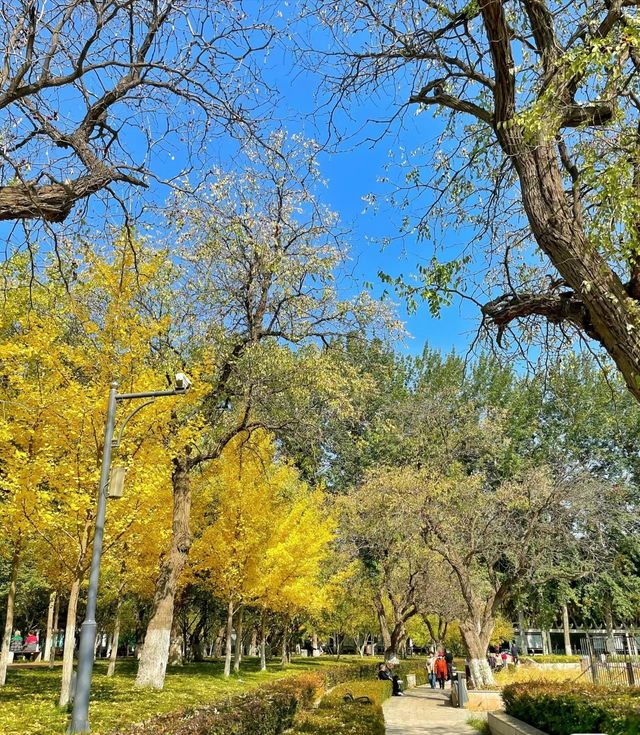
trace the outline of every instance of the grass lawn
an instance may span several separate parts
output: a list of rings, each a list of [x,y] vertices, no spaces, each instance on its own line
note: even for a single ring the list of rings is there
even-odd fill
[[[91,733],[104,734],[131,723],[140,722],[154,715],[200,705],[223,699],[228,695],[252,688],[267,681],[322,667],[337,665],[335,659],[328,657],[295,659],[284,671],[278,663],[269,664],[267,672],[259,672],[259,659],[245,659],[240,675],[224,679],[222,662],[208,662],[169,668],[163,691],[137,690],[134,685],[136,665],[133,661],[118,662],[115,677],[106,678],[107,662],[98,661],[95,665],[90,710]],[[70,714],[57,706],[60,685],[61,669],[57,667],[52,670],[45,668],[9,668],[6,687],[0,687],[0,734],[5,735],[59,735],[65,732]],[[342,657],[339,663],[350,663],[363,660],[356,657]]]

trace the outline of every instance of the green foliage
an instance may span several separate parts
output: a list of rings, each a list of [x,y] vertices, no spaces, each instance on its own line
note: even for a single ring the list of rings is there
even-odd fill
[[[323,708],[333,708],[337,705],[343,702],[344,697],[348,692],[355,698],[366,696],[370,698],[373,703],[381,706],[385,700],[391,696],[392,692],[392,683],[386,680],[362,681],[350,681],[335,687],[328,695],[324,697],[320,705]]]
[[[335,688],[324,698],[318,709],[301,713],[296,719],[292,735],[300,735],[304,733],[311,733],[315,735],[333,735],[338,732],[348,735],[384,735],[385,730],[382,709],[383,702],[392,695],[391,681],[350,681]],[[366,704],[357,702],[345,702],[343,697],[350,692],[354,698],[368,697],[373,704]]]
[[[513,684],[502,690],[507,713],[523,721],[540,728],[551,735],[569,735],[576,732],[605,732],[609,735],[638,735],[640,731],[640,688],[609,688],[576,684],[572,682],[563,685],[543,683]]]
[[[286,696],[295,696],[306,707],[326,689],[344,681],[364,676],[374,678],[376,669],[375,664],[364,666],[358,663],[311,660],[295,660],[285,672],[277,663],[269,664],[268,672],[260,672],[257,659],[245,659],[242,676],[223,679],[222,663],[202,663],[173,668],[166,678],[164,690],[158,691],[137,689],[133,685],[136,666],[132,660],[119,661],[114,677],[106,678],[106,662],[96,662],[92,691],[91,710],[91,724],[94,735],[112,733],[115,729],[125,733],[133,722],[144,722],[144,729],[135,731],[146,734],[163,732],[153,722],[166,720],[176,725],[194,713],[194,707],[223,708],[237,696],[249,695],[259,687],[264,692],[270,682],[279,693],[277,701],[282,702]],[[68,724],[68,713],[56,706],[60,683],[60,667],[53,669],[10,669],[6,686],[0,689],[0,732],[4,735],[23,735],[28,732],[40,735],[62,735]]]
[[[582,656],[576,655],[545,654],[543,655],[536,655],[531,658],[537,663],[575,663],[580,662]]]

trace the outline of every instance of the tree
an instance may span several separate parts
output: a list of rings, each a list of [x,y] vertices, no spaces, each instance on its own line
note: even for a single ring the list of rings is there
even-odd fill
[[[597,342],[609,353],[633,395],[640,399],[640,291],[638,194],[640,185],[640,137],[636,123],[640,102],[633,89],[640,67],[635,2],[600,3],[584,0],[565,5],[545,0],[482,0],[478,3],[363,0],[341,5],[328,0],[312,10],[323,19],[333,36],[331,86],[335,101],[344,102],[359,94],[401,95],[401,106],[415,105],[418,111],[434,108],[444,121],[433,177],[423,177],[421,166],[411,163],[405,181],[433,194],[430,204],[417,223],[418,236],[429,237],[437,226],[452,223],[476,228],[476,239],[457,261],[422,267],[423,287],[405,289],[410,295],[423,294],[435,309],[465,287],[465,266],[482,262],[502,263],[501,293],[488,295],[483,283],[477,284],[484,319],[498,328],[498,341],[513,323],[522,322],[524,334],[536,319]],[[539,254],[547,267],[536,268]],[[467,296],[472,292],[469,274]]]
[[[324,414],[350,411],[349,392],[357,374],[342,361],[339,339],[334,347],[331,340],[354,330],[371,328],[381,312],[364,294],[345,301],[337,296],[333,273],[345,256],[335,239],[335,215],[318,205],[312,189],[318,182],[314,146],[297,140],[292,151],[283,136],[274,136],[272,144],[276,152],[239,174],[220,172],[206,205],[196,209],[184,199],[176,204],[175,218],[183,260],[184,286],[164,295],[169,299],[161,311],[183,315],[166,334],[165,350],[180,355],[187,365],[191,356],[202,364],[198,391],[192,391],[182,413],[176,411],[170,444],[173,464],[173,525],[171,550],[163,560],[137,678],[137,685],[161,689],[164,680],[176,587],[191,548],[190,511],[192,499],[191,478],[207,463],[218,458],[229,440],[262,428],[283,436],[292,432],[316,436]]]
[[[3,335],[0,345],[3,375],[2,394],[9,411],[5,412],[0,453],[8,474],[2,479],[6,496],[3,511],[18,510],[23,518],[11,524],[15,532],[27,527],[42,567],[57,589],[69,588],[60,705],[68,704],[75,643],[76,614],[83,581],[89,566],[105,412],[103,403],[115,373],[127,384],[135,378],[162,385],[165,376],[154,371],[147,360],[151,343],[157,335],[158,323],[140,316],[135,305],[138,284],[143,286],[154,278],[162,261],[160,257],[138,262],[136,272],[132,267],[134,256],[124,239],[111,260],[90,253],[80,279],[64,285],[55,266],[45,273],[44,283],[29,285],[30,274],[27,266],[15,272],[3,312]],[[107,551],[125,537],[136,524],[136,517],[149,518],[165,460],[155,455],[147,456],[152,468],[136,487],[136,492],[111,511],[105,543]],[[158,417],[152,410],[150,425],[133,425],[120,453],[121,461],[136,453],[145,441],[153,442],[153,419]]]
[[[87,8],[81,0],[67,0],[59,5],[37,8],[28,0],[10,0],[0,8],[2,72],[0,76],[0,127],[4,152],[0,170],[0,220],[40,220],[63,223],[76,204],[102,191],[126,210],[127,190],[148,188],[157,181],[181,189],[184,177],[195,172],[200,180],[203,176],[201,165],[212,132],[252,136],[266,100],[255,99],[254,90],[263,90],[254,53],[267,47],[274,33],[264,8],[247,13],[239,5],[196,0],[187,7],[176,3],[102,2]],[[176,158],[180,161],[167,172],[167,157]]]

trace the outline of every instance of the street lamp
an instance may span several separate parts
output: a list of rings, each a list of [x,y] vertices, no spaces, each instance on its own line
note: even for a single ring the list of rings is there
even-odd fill
[[[101,557],[102,551],[112,448],[119,446],[123,431],[129,420],[140,410],[160,397],[185,395],[192,383],[184,373],[177,373],[175,377],[175,386],[173,390],[117,394],[117,382],[111,382],[105,431],[101,473],[98,494],[98,502],[85,619],[81,627],[75,694],[71,722],[68,729],[68,734],[90,733],[88,713],[97,626],[95,621]],[[144,398],[150,399],[132,411],[122,422],[117,441],[114,442],[115,416],[118,401],[127,401]]]

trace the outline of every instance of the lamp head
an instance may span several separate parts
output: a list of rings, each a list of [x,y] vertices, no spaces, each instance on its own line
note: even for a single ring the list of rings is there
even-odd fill
[[[181,392],[186,392],[190,388],[192,384],[191,380],[187,376],[187,375],[181,372],[177,372],[175,376],[175,390]]]

